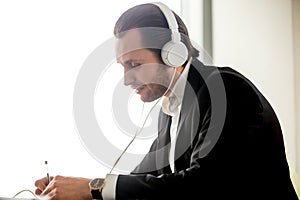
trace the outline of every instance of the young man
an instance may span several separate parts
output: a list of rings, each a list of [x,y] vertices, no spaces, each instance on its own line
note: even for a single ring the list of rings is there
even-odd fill
[[[118,40],[117,49],[117,59],[124,69],[124,84],[133,88],[140,96],[142,101],[150,102],[163,97],[163,104],[158,121],[158,136],[152,145],[150,151],[130,175],[116,175],[108,174],[105,179],[91,179],[56,176],[46,188],[46,178],[36,180],[37,194],[48,195],[54,199],[170,199],[297,199],[294,189],[289,176],[289,170],[285,155],[284,143],[279,122],[270,104],[250,81],[229,67],[219,68],[212,66],[206,66],[197,59],[199,53],[191,44],[186,27],[179,17],[171,13],[163,4],[142,4],[134,7],[126,11],[118,20],[115,27],[114,34]],[[176,20],[172,22],[174,15]],[[173,42],[166,46],[169,41]]]

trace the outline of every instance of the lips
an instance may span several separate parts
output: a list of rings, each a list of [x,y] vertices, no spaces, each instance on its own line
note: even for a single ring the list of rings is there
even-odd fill
[[[138,94],[142,93],[141,92],[145,87],[145,85],[141,85],[143,86],[139,86],[134,88],[136,93]]]

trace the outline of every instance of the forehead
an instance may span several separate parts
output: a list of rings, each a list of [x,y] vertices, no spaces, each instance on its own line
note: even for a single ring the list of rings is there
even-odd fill
[[[141,35],[138,30],[134,29],[131,30],[126,32],[122,37],[117,39],[116,44],[116,56],[118,61],[120,58],[133,53],[137,50],[143,49],[142,45],[141,44]]]

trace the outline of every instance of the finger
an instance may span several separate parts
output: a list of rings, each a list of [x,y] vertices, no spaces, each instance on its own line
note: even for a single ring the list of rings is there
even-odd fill
[[[51,181],[50,182],[43,190],[41,194],[41,196],[46,196],[51,198],[49,199],[55,200],[59,197],[56,194],[57,188],[58,186],[65,177],[64,176],[56,175],[58,176],[52,177],[50,179]]]
[[[46,187],[46,189],[39,195],[42,196],[47,197],[47,199],[53,199],[54,195],[55,197],[56,192],[56,188],[51,187],[53,186],[48,187],[50,186]]]
[[[44,178],[40,179],[34,182],[36,183],[34,184],[39,190],[43,191],[46,187],[47,180],[45,176]]]
[[[55,197],[57,197],[54,191],[52,191],[52,192],[48,194],[44,197],[46,197],[46,199],[51,200],[57,200],[57,198]]]
[[[52,182],[49,182],[51,183],[47,186],[46,187],[42,192],[41,195],[49,195],[49,194],[54,188],[52,184]]]
[[[34,185],[37,187],[41,185],[42,183],[46,181],[46,177],[39,179],[35,181]]]
[[[54,199],[55,195],[54,192],[50,192],[49,194],[45,195],[41,194],[37,196],[40,197],[37,199],[41,199],[42,200],[42,199],[49,200],[56,200]]]
[[[37,195],[39,195],[43,192],[41,190],[37,188],[35,191],[36,196]]]

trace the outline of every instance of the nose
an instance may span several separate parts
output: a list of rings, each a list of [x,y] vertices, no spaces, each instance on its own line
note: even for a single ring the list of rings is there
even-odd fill
[[[135,74],[133,69],[130,70],[124,69],[124,85],[127,86],[131,85],[135,82],[136,78],[135,80]]]

